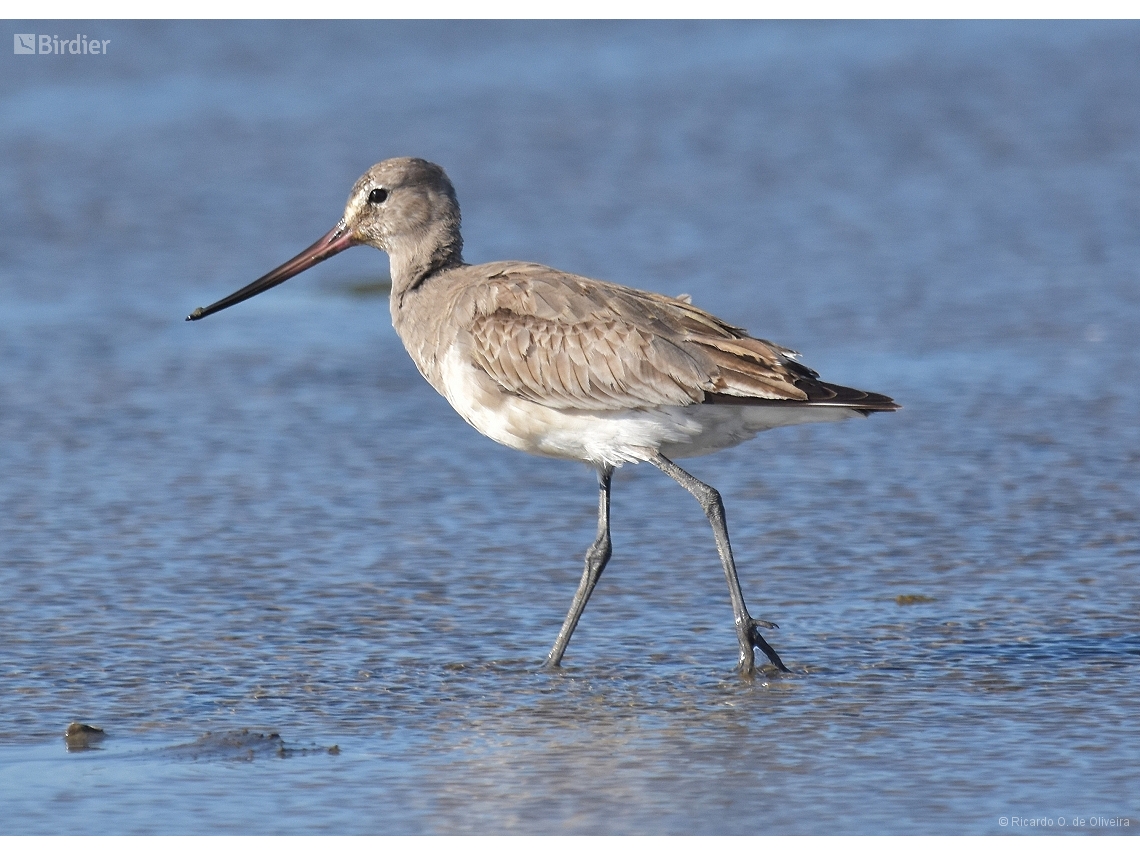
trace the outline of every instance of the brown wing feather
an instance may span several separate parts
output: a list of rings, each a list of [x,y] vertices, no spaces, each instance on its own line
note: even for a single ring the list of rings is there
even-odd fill
[[[700,370],[680,352],[666,356],[669,345],[630,325],[592,320],[568,324],[502,309],[473,319],[468,329],[474,343],[473,360],[507,391],[554,408],[612,410],[673,404],[687,405],[703,400]]]
[[[871,410],[897,408],[887,397],[819,382],[816,373],[793,361],[794,352],[768,341],[757,339],[684,301],[573,275],[531,263],[487,264],[483,288],[466,289],[465,306],[456,307],[470,341],[472,360],[504,390],[552,408],[610,410],[704,403],[775,404],[800,405],[822,403]]]

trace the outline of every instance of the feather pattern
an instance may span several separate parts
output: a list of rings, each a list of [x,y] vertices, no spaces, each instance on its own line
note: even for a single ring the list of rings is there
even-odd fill
[[[769,341],[758,339],[679,298],[668,297],[563,272],[533,263],[510,262],[460,268],[465,286],[454,294],[451,319],[458,320],[458,335],[473,364],[485,372],[504,392],[556,409],[611,411],[695,404],[830,404],[868,410],[897,408],[888,398],[821,382],[816,373],[794,361],[796,352]],[[446,271],[436,278],[448,280]]]

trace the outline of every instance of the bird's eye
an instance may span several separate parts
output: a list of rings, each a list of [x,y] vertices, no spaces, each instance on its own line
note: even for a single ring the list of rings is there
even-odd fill
[[[388,197],[388,192],[385,188],[377,187],[371,191],[368,197],[368,201],[373,204],[382,204]]]

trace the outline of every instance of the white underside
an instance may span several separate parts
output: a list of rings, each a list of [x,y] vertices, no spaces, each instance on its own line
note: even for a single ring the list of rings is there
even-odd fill
[[[482,434],[508,447],[538,455],[608,465],[645,461],[658,452],[670,458],[694,457],[731,447],[754,437],[759,432],[786,425],[842,420],[858,413],[850,408],[835,406],[691,405],[617,411],[598,411],[553,409],[504,392],[483,372],[461,357],[456,347],[451,349],[442,364],[442,393],[461,416]]]

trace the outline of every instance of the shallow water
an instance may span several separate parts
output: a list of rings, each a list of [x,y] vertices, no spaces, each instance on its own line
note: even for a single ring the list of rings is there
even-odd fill
[[[1136,740],[1140,657],[1140,356],[1140,25],[1126,24],[15,23],[12,32],[75,32],[113,40],[107,57],[0,55],[0,800],[7,833],[258,832],[1022,833],[1028,831],[1135,834],[1140,825],[1140,740]],[[523,258],[677,295],[797,350],[828,380],[892,394],[906,409],[858,423],[785,429],[689,466],[724,493],[746,597],[793,673],[737,680],[730,606],[710,533],[693,499],[653,469],[625,467],[614,478],[614,555],[558,674],[539,670],[568,606],[594,526],[595,480],[583,466],[520,456],[477,435],[420,379],[391,328],[381,289],[386,257],[356,249],[253,301],[192,326],[180,319],[286,259],[335,223],[353,179],[375,159],[415,153],[446,165],[464,206],[467,259]],[[106,730],[89,751],[67,751],[62,732],[74,720]]]

